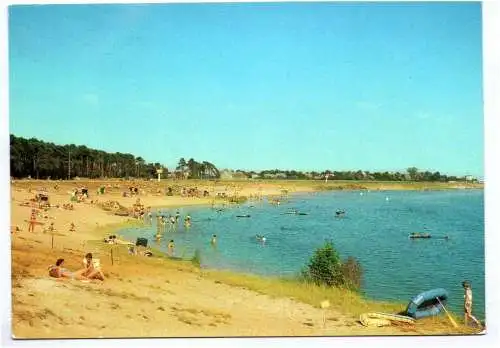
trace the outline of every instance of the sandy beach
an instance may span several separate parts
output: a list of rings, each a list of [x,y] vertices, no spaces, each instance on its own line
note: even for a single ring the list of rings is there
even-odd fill
[[[123,197],[123,193],[134,183],[119,181],[75,181],[71,182],[29,181],[18,181],[11,184],[12,316],[12,331],[15,338],[147,337],[254,336],[378,335],[412,335],[467,332],[465,328],[453,329],[444,319],[427,321],[415,327],[394,326],[379,328],[362,326],[357,315],[346,313],[340,308],[331,307],[325,310],[287,297],[274,297],[238,286],[232,286],[208,276],[208,271],[194,267],[189,263],[160,258],[128,255],[125,248],[116,247],[112,261],[108,250],[95,243],[125,223],[138,223],[129,217],[119,216],[102,208],[100,203],[112,201],[130,209],[138,198],[145,207],[175,207],[191,205],[211,205],[216,192],[224,192],[228,195],[269,196],[282,194],[284,189],[290,192],[313,192],[318,183],[284,186],[280,183],[244,183],[234,184],[191,182],[169,183],[137,182],[138,196]],[[49,277],[47,267],[60,258],[65,258],[65,267],[73,271],[82,267],[82,259],[87,251],[99,258],[106,278],[104,282],[95,281],[87,283],[76,280],[61,280]],[[34,233],[27,231],[31,208],[30,201],[40,189],[45,189],[49,197],[51,207],[45,211],[41,210],[38,220],[45,223],[37,226]],[[178,195],[168,196],[157,190],[171,184],[193,187],[211,192],[209,197],[183,197]],[[81,186],[88,187],[90,197],[84,202],[70,202],[70,191]],[[44,230],[54,221],[55,236]],[[101,185],[107,186],[104,195],[95,194]],[[63,204],[73,203],[74,210],[62,209]],[[76,231],[69,231],[73,222]]]

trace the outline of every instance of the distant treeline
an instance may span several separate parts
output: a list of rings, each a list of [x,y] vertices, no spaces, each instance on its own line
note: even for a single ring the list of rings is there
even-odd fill
[[[166,169],[159,163],[146,163],[143,158],[126,153],[110,153],[103,151],[89,148],[85,146],[69,145],[57,145],[53,143],[41,141],[35,138],[27,139],[10,134],[10,159],[11,177],[22,178],[28,177],[37,178],[67,179],[69,177],[85,177],[89,178],[112,177],[120,178],[129,176],[138,177],[155,177],[157,169]]]
[[[198,162],[191,158],[187,162],[182,157],[175,172],[169,173],[168,168],[160,163],[146,163],[144,159],[127,153],[111,153],[73,144],[67,145],[57,145],[53,143],[41,141],[35,138],[27,139],[10,134],[10,160],[11,176],[15,178],[39,178],[64,179],[77,177],[94,178],[127,178],[131,177],[142,178],[156,178],[158,169],[164,170],[161,176],[165,177],[169,175],[181,178],[216,178],[220,175],[218,169],[208,161]]]
[[[304,172],[292,170],[281,170],[277,169],[260,171],[260,172],[238,170],[237,172],[249,177],[267,179],[290,179],[301,180],[316,179],[316,180],[328,178],[328,180],[351,180],[382,181],[416,181],[437,182],[460,181],[478,181],[474,178],[465,176],[464,177],[450,176],[442,174],[438,171],[434,172],[426,171],[420,171],[415,167],[410,167],[405,173],[397,172],[374,172],[358,170],[359,171],[343,171],[327,170],[320,172],[314,171],[308,172]]]
[[[94,178],[126,178],[130,177],[143,178],[151,178],[156,177],[158,168],[163,170],[163,176],[191,179],[220,179],[221,174],[215,165],[207,161],[198,162],[192,158],[187,161],[183,158],[180,159],[174,172],[169,172],[166,166],[159,163],[146,163],[144,159],[127,153],[110,153],[80,145],[58,145],[33,138],[27,139],[10,134],[10,166],[11,176],[15,178],[39,178],[64,179],[77,177]],[[393,172],[341,171],[326,170],[321,172],[304,172],[292,170],[266,170],[258,172],[238,170],[230,175],[236,178],[308,180],[323,179],[328,175],[328,180],[362,180],[385,181],[463,181],[467,178],[443,175],[438,172],[421,171],[413,167],[407,169],[406,173]]]

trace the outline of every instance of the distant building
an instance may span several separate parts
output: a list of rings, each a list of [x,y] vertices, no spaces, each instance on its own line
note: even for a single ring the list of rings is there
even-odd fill
[[[228,169],[224,169],[220,171],[220,179],[225,180],[231,180],[235,179],[237,180],[248,179],[248,177],[244,172],[238,171],[236,172],[232,170]]]
[[[220,179],[225,180],[229,180],[233,179],[233,171],[232,171],[228,169],[224,169],[220,171]]]
[[[471,175],[466,175],[464,178],[466,182],[471,182],[477,179],[474,178],[476,177],[474,177]]]
[[[244,172],[238,171],[232,174],[233,179],[248,179],[248,177]]]

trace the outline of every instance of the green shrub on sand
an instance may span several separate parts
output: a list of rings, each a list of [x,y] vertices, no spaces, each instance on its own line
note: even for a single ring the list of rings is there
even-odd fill
[[[314,254],[311,258],[306,268],[302,271],[301,278],[303,281],[325,286],[330,287],[341,287],[357,291],[361,288],[362,274],[362,268],[358,260],[353,257],[349,257],[345,262],[342,262],[332,242],[327,240],[324,245],[316,250]]]

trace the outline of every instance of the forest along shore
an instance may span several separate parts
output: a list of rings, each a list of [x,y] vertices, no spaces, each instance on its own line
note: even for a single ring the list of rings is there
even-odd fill
[[[160,257],[133,256],[121,251],[112,259],[92,241],[100,240],[124,224],[136,221],[127,216],[114,215],[115,206],[130,212],[139,199],[141,205],[148,207],[171,207],[218,204],[240,197],[259,199],[266,196],[276,196],[297,192],[311,192],[321,189],[317,182],[212,182],[194,181],[130,182],[117,180],[101,181],[49,181],[25,180],[11,183],[12,323],[13,336],[17,338],[128,337],[227,336],[354,335],[410,335],[473,332],[465,328],[453,329],[446,320],[436,318],[411,328],[401,327],[367,328],[359,323],[359,313],[350,313],[346,308],[333,306],[325,310],[289,296],[275,296],[264,291],[250,290],[252,286],[235,285],[214,273],[198,269],[187,262],[175,261]],[[47,268],[59,258],[65,258],[65,267],[71,270],[81,269],[83,257],[87,251],[99,256],[106,280],[102,283],[84,283],[77,280],[57,280],[49,277]],[[38,214],[37,220],[45,224],[36,226],[35,232],[28,232],[28,223],[33,206],[37,208]],[[183,188],[196,188],[196,192],[209,191],[209,196],[181,194]],[[82,201],[72,197],[75,188],[80,194],[84,187],[90,196]],[[370,189],[389,189],[387,183]],[[171,195],[166,196],[165,189],[172,186]],[[367,308],[377,308],[375,304],[366,303]],[[47,231],[52,222],[54,231]],[[49,197],[47,202],[39,197]],[[226,198],[213,199],[218,195]]]

